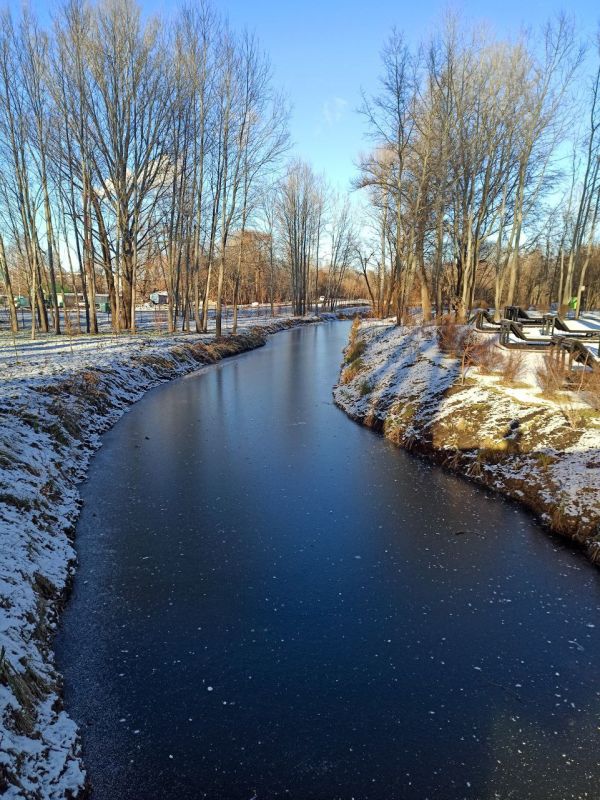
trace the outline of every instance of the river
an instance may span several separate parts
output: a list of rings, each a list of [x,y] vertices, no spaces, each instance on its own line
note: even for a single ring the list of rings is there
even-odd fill
[[[81,491],[84,501],[76,542],[80,564],[56,644],[68,711],[81,726],[85,760],[93,785],[92,800],[196,799],[405,800],[598,798],[600,791],[600,576],[581,554],[547,535],[519,508],[400,450],[347,418],[331,401],[350,324],[337,322],[295,329],[272,337],[265,347],[152,390],[105,435]]]

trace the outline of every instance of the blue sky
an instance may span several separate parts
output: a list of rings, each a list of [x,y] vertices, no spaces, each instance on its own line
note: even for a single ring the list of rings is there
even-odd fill
[[[416,43],[429,35],[448,7],[458,12],[469,22],[486,21],[502,35],[516,34],[523,27],[538,27],[553,13],[563,8],[575,16],[582,36],[592,36],[600,20],[600,7],[596,0],[545,1],[505,0],[500,3],[493,0],[464,0],[450,5],[439,0],[376,0],[303,0],[215,0],[215,6],[228,16],[234,27],[246,26],[256,32],[272,63],[276,83],[286,91],[293,105],[291,129],[295,153],[311,163],[317,171],[324,172],[339,189],[347,189],[354,172],[354,164],[359,152],[369,145],[364,137],[364,122],[355,111],[360,104],[361,86],[368,92],[375,90],[379,68],[379,52],[393,25],[403,30],[409,41]],[[148,12],[156,11],[168,17],[175,4],[166,0],[142,0],[141,5]],[[53,4],[39,0],[31,4],[43,13]]]
[[[247,26],[256,32],[271,59],[276,81],[285,89],[293,104],[291,131],[296,153],[313,164],[317,171],[325,172],[340,189],[347,188],[354,173],[354,164],[359,152],[369,146],[364,137],[364,123],[355,110],[360,104],[361,86],[368,92],[376,87],[379,65],[379,52],[393,25],[403,30],[408,39],[416,43],[429,34],[448,8],[455,9],[468,21],[487,21],[498,33],[515,34],[523,27],[539,26],[554,12],[566,7],[565,2],[516,0],[491,1],[467,0],[452,5],[436,0],[376,0],[303,0],[222,0],[216,4],[235,26]],[[600,21],[600,5],[593,0],[570,0],[567,10],[576,17],[582,35],[591,35]],[[152,0],[151,7],[166,13],[172,5],[164,0]]]

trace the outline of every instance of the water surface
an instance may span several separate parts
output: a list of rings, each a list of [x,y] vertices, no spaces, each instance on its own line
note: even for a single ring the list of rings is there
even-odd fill
[[[332,404],[331,389],[336,380],[349,324],[331,323],[278,334],[263,348],[151,391],[106,435],[83,487],[84,507],[76,534],[80,565],[58,645],[68,710],[81,725],[86,763],[94,785],[93,800],[151,800],[155,798],[362,800],[485,798],[597,798],[600,793],[600,580],[581,554],[550,538],[516,507],[401,451],[350,420]]]

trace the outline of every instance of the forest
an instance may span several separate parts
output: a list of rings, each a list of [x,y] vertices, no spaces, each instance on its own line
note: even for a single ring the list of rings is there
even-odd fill
[[[401,324],[416,307],[428,321],[449,312],[463,322],[478,305],[494,308],[499,318],[504,304],[578,310],[600,306],[600,248],[597,240],[600,193],[600,38],[582,35],[565,15],[550,20],[544,28],[506,40],[448,14],[419,46],[410,46],[399,30],[392,30],[381,52],[364,55],[380,62],[380,82],[374,92],[363,92],[364,147],[357,146],[356,179],[342,192],[295,154],[289,133],[290,101],[278,90],[270,62],[253,32],[235,30],[208,2],[180,7],[168,21],[143,15],[134,0],[70,1],[57,6],[46,28],[27,7],[18,16],[4,10],[0,20],[0,320],[15,333],[26,324],[32,333],[98,332],[99,296],[104,297],[113,332],[136,331],[136,310],[154,291],[166,292],[169,330],[207,331],[211,312],[221,335],[224,307],[254,302],[265,304],[291,302],[296,315],[321,307],[334,308],[339,298],[368,298],[377,317],[394,315]],[[18,309],[34,309],[25,318]]]

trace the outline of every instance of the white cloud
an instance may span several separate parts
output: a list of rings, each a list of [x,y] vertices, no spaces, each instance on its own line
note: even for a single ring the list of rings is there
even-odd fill
[[[340,121],[348,105],[348,101],[340,97],[334,97],[329,99],[323,104],[322,113],[324,119],[328,127],[331,127]]]

